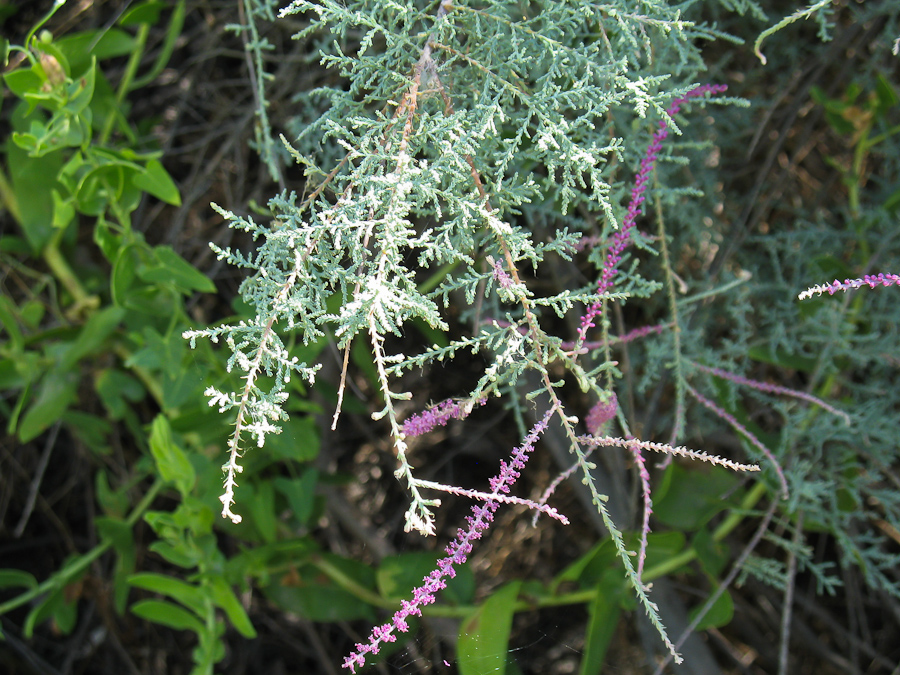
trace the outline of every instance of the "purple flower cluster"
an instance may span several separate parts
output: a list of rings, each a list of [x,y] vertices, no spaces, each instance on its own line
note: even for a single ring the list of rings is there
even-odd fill
[[[600,401],[593,406],[585,419],[585,423],[589,433],[593,435],[598,435],[601,431],[603,426],[616,415],[618,405],[616,393],[611,392],[606,401]]]
[[[468,416],[474,407],[484,405],[487,399],[483,398],[473,401],[460,401],[448,399],[433,407],[412,416],[405,421],[402,429],[404,436],[409,437],[424,435],[439,426],[444,426],[452,419],[462,420]]]
[[[638,558],[637,577],[641,578],[645,561],[650,527],[649,520],[652,513],[652,503],[650,481],[650,476],[640,446],[632,443],[629,447],[638,468],[641,482],[644,505],[640,547]]]
[[[694,362],[693,366],[700,370],[724,379],[765,392],[789,396],[809,402],[843,419],[848,426],[852,423],[850,417],[846,413],[835,408],[821,399],[810,394],[800,391],[773,384],[757,381],[717,368],[708,367]]]
[[[445,549],[447,556],[439,561],[436,569],[423,579],[423,585],[414,589],[411,600],[402,600],[401,607],[393,616],[391,621],[373,629],[367,644],[357,643],[355,652],[346,657],[342,667],[347,668],[353,673],[365,664],[367,654],[378,654],[381,644],[397,641],[393,631],[407,632],[409,627],[406,619],[410,616],[421,616],[421,607],[435,603],[435,594],[446,586],[445,577],[453,578],[456,574],[455,566],[464,564],[473,547],[473,542],[477,541],[488,528],[499,505],[498,501],[492,500],[472,507],[473,515],[466,518],[469,527],[458,529],[456,537]],[[551,408],[531,430],[520,447],[513,449],[509,462],[501,461],[499,474],[490,480],[491,491],[493,495],[507,494],[520,475],[539,436],[546,428],[555,408]]]
[[[597,293],[600,297],[588,310],[582,318],[579,333],[579,343],[584,342],[588,330],[594,326],[594,320],[602,309],[602,295],[612,288],[615,274],[623,252],[630,242],[630,234],[645,199],[645,194],[650,175],[669,130],[664,120],[659,122],[659,128],[655,134],[642,160],[631,195],[631,199],[624,219],[618,231],[613,235],[605,264],[597,284]],[[715,94],[725,92],[727,85],[701,85],[675,100],[667,110],[667,114],[671,117],[678,113],[682,104],[692,98],[700,96],[708,92]]]
[[[803,300],[826,292],[831,296],[838,291],[845,291],[862,287],[863,285],[867,285],[871,288],[878,286],[883,286],[900,285],[900,275],[896,274],[879,274],[877,275],[867,275],[858,279],[846,279],[842,281],[835,279],[832,283],[814,286],[799,294],[799,299]]]
[[[493,261],[493,274],[494,278],[498,283],[501,288],[507,289],[513,286],[514,282],[510,275],[506,271],[500,261]]]

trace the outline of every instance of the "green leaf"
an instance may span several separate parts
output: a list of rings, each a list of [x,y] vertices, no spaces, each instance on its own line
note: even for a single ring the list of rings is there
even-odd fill
[[[422,584],[423,578],[436,568],[437,554],[421,551],[419,552],[410,552],[384,558],[381,562],[376,573],[376,582],[380,595],[387,598],[406,599],[412,589]]]
[[[134,185],[161,200],[175,206],[180,206],[182,202],[178,189],[171,177],[158,160],[150,160],[143,171],[133,176],[132,181]]]
[[[697,625],[695,630],[700,631],[710,628],[717,628],[727,625],[732,620],[734,613],[734,607],[733,600],[729,591],[725,590],[713,604]],[[692,623],[705,604],[703,603],[699,606],[694,608],[689,614],[689,619]]]
[[[607,651],[616,631],[622,609],[620,601],[623,591],[621,570],[609,569],[596,587],[596,595],[588,607],[589,617],[585,638],[585,647],[579,670],[580,675],[597,675],[601,673]]]
[[[76,213],[74,206],[74,202],[71,198],[63,197],[59,191],[55,189],[51,191],[53,202],[53,215],[52,224],[54,228],[63,229],[69,225],[75,217]]]
[[[250,639],[255,638],[257,634],[246,612],[231,588],[220,575],[208,578],[215,604],[225,612],[234,628],[246,638]]]
[[[149,599],[135,603],[131,608],[131,612],[141,618],[178,630],[191,630],[197,633],[205,632],[205,627],[197,617],[181,607],[165,601]]]
[[[63,110],[70,115],[75,116],[80,115],[87,107],[90,103],[94,93],[96,77],[96,58],[92,58],[90,65],[84,73],[74,82],[67,88],[68,100]]]
[[[78,386],[78,377],[72,372],[53,368],[42,381],[36,398],[25,414],[18,428],[18,436],[20,441],[24,443],[31,441],[60,419],[70,404],[75,400]]]
[[[116,553],[116,561],[114,573],[114,603],[116,610],[119,615],[123,614],[126,608],[129,590],[127,579],[134,571],[137,555],[132,528],[124,520],[117,518],[99,517],[95,519],[95,524],[102,540],[111,543]]]
[[[431,552],[410,552],[388,557],[382,560],[376,573],[376,581],[379,592],[383,597],[401,599],[406,599],[412,590],[422,584],[423,578],[429,574],[436,568],[439,555]],[[457,606],[471,603],[474,592],[474,577],[469,566],[459,566],[455,578],[446,579],[447,587],[440,592],[440,601]]]
[[[111,419],[116,420],[123,419],[129,408],[129,403],[134,403],[143,399],[147,393],[140,381],[123,371],[116,369],[103,369],[96,375],[94,385],[96,390],[109,413]]]
[[[506,668],[506,656],[509,649],[509,638],[515,606],[521,582],[515,581],[504,586],[497,590],[479,607],[461,623],[457,649],[459,670],[462,675],[481,675],[486,672],[495,675],[504,675]]]
[[[75,625],[77,618],[77,605],[76,600],[66,601],[66,588],[61,588],[44,597],[41,601],[34,605],[26,617],[22,631],[24,636],[29,639],[33,637],[34,627],[49,619],[53,620],[53,629],[59,634],[66,635],[70,634]]]
[[[129,26],[142,24],[155,25],[158,21],[162,10],[166,8],[166,3],[155,1],[148,1],[139,4],[125,12],[117,23],[122,26]]]
[[[578,583],[580,587],[589,587],[595,585],[604,575],[609,568],[616,564],[617,556],[613,543],[608,537],[594,546],[571,564],[552,581],[551,588],[554,592],[559,585],[565,582]]]
[[[64,370],[72,369],[86,356],[108,350],[107,339],[118,327],[125,315],[125,311],[117,307],[107,307],[92,315],[80,330],[77,338],[63,354],[59,367]]]
[[[190,569],[196,567],[201,557],[200,553],[195,550],[188,550],[183,546],[179,546],[163,541],[157,541],[150,544],[148,548],[150,551],[158,555],[168,562],[183,568]]]
[[[878,103],[877,109],[877,113],[879,117],[883,116],[891,108],[898,105],[900,98],[888,79],[881,73],[877,73],[875,90]]]
[[[275,604],[283,609],[300,615],[312,621],[323,622],[349,621],[360,619],[370,622],[376,621],[377,617],[372,607],[361,601],[356,596],[329,583],[319,582],[314,585],[295,586],[291,585],[272,584],[264,589],[265,595]]]
[[[294,612],[314,621],[335,621],[361,619],[372,621],[376,618],[373,608],[351,592],[343,589],[316,564],[303,564],[288,574],[281,577],[281,584],[273,583],[263,589],[267,597],[287,611]],[[370,567],[354,560],[331,554],[319,554],[319,560],[339,572],[341,576],[356,585],[369,590],[375,590],[375,573]]]
[[[215,286],[208,277],[194,268],[170,247],[166,246],[156,246],[152,251],[155,261],[146,267],[138,271],[140,278],[147,282],[162,285],[171,284],[180,292],[185,295],[190,295],[194,290],[213,294],[216,290]]]
[[[145,572],[131,575],[126,579],[130,586],[165,595],[181,603],[193,611],[199,616],[203,616],[207,602],[211,599],[211,595],[202,588],[173,577],[161,574]]]
[[[266,439],[266,449],[275,458],[300,462],[306,462],[314,460],[319,455],[320,443],[317,429],[313,416],[292,415],[290,419],[281,423],[282,431],[279,435],[269,435]]]
[[[136,39],[127,32],[116,28],[98,30],[90,30],[72,34],[58,39],[55,44],[68,60],[73,73],[79,73],[90,64],[92,59],[100,61],[110,58],[130,55],[136,47]]]
[[[195,482],[195,475],[193,467],[184,453],[173,441],[170,427],[167,418],[161,414],[156,416],[151,426],[149,442],[150,448],[161,477],[167,481],[173,482],[183,497],[187,496],[191,491]]]
[[[17,199],[19,225],[24,236],[34,253],[41,252],[55,232],[52,226],[53,214],[52,191],[56,184],[55,178],[59,173],[63,165],[63,155],[61,151],[50,153],[40,157],[30,157],[26,151],[14,144],[7,144],[7,164],[14,192]],[[25,109],[25,105],[19,105],[16,110],[12,119],[14,129],[23,129],[27,124],[21,114]]]
[[[714,578],[719,577],[724,570],[730,559],[728,547],[724,543],[715,541],[708,529],[702,528],[696,534],[692,543],[692,546],[705,572]]]
[[[0,588],[22,587],[30,589],[36,588],[38,584],[34,576],[28,572],[16,569],[6,568],[8,569],[0,569]]]
[[[763,344],[758,344],[748,348],[748,356],[752,359],[759,362],[775,365],[783,368],[805,372],[811,372],[815,369],[817,361],[813,358],[798,356],[790,353],[783,349],[778,348],[773,350],[769,345]]]
[[[113,518],[120,519],[124,518],[127,513],[130,503],[126,490],[113,490],[109,484],[107,470],[101,469],[97,471],[95,481],[95,493],[97,500],[103,512],[107,515]]]
[[[275,512],[274,487],[271,481],[261,481],[255,485],[255,491],[242,497],[242,503],[247,507],[247,513],[264,542],[272,543],[276,540],[277,530],[277,516]]]
[[[307,468],[299,478],[288,478],[284,476],[278,476],[273,479],[274,486],[286,498],[296,520],[304,526],[312,514],[315,501],[315,488],[318,481],[318,471],[313,468]]]
[[[730,507],[732,502],[723,499],[723,495],[733,491],[741,479],[733,472],[718,466],[704,466],[689,470],[674,463],[669,469],[672,473],[671,483],[664,497],[654,504],[654,514],[659,521],[681,531],[692,531],[700,528],[716,514]]]
[[[24,98],[27,93],[34,91],[39,91],[43,84],[43,80],[35,71],[30,68],[21,68],[3,75],[3,79],[8,89],[15,95],[20,98]]]
[[[7,345],[12,353],[20,353],[24,347],[24,337],[19,327],[17,319],[18,309],[12,299],[5,295],[0,295],[0,323],[6,331],[9,341]]]

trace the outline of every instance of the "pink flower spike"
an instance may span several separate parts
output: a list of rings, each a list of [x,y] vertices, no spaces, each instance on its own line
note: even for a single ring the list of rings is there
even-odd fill
[[[479,539],[488,527],[500,502],[492,500],[472,507],[473,515],[467,518],[468,528],[459,528],[455,538],[446,548],[447,556],[437,563],[437,569],[424,578],[422,585],[413,590],[411,600],[402,600],[400,609],[394,614],[391,621],[373,629],[366,644],[357,644],[355,652],[344,659],[343,666],[355,674],[355,667],[364,665],[366,654],[377,653],[381,642],[393,642],[396,638],[394,631],[407,632],[409,628],[406,619],[410,616],[421,616],[421,607],[435,602],[435,593],[444,587],[443,577],[455,575],[454,565],[465,563],[475,541]],[[524,440],[521,446],[513,449],[511,462],[502,464],[496,482],[491,482],[494,497],[508,490],[520,474],[513,467],[521,468],[527,461],[541,433],[547,428],[551,416],[556,410],[555,406],[549,410],[540,421],[536,423]]]
[[[798,298],[802,300],[810,298],[814,295],[820,295],[826,292],[831,296],[838,291],[846,291],[860,288],[864,285],[868,285],[871,289],[877,286],[883,286],[900,285],[900,275],[896,274],[886,274],[882,273],[877,275],[866,275],[861,278],[855,279],[846,279],[842,281],[835,279],[832,283],[814,286],[799,294]]]
[[[462,420],[466,418],[476,406],[484,405],[488,399],[482,398],[475,401],[447,399],[439,404],[420,413],[413,415],[404,422],[402,431],[405,437],[410,437],[424,435],[439,426],[444,426],[452,419]]]
[[[613,286],[618,264],[624,251],[630,242],[630,230],[634,227],[636,219],[640,212],[640,205],[646,200],[644,195],[650,175],[669,130],[665,120],[661,120],[641,163],[639,171],[635,179],[630,202],[625,216],[618,231],[613,237],[601,275],[598,281],[596,294],[598,298],[582,317],[577,342],[579,348],[584,342],[588,331],[595,325],[594,320],[602,311],[603,297]],[[672,117],[680,111],[681,105],[691,99],[708,93],[717,94],[727,90],[727,85],[707,85],[697,86],[681,97],[675,99],[666,111],[668,116]]]

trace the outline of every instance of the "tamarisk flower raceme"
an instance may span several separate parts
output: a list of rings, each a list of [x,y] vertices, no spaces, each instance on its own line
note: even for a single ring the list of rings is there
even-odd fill
[[[452,399],[448,399],[431,408],[410,417],[404,422],[402,429],[404,436],[409,437],[424,435],[439,426],[444,426],[452,419],[462,420],[469,416],[474,407],[484,405],[488,399],[482,398],[475,400],[458,401]]]
[[[585,420],[585,424],[589,432],[593,435],[598,435],[606,423],[615,417],[618,406],[617,397],[614,392],[610,392],[606,401],[600,401],[593,406],[589,412]]]
[[[583,343],[586,338],[587,331],[594,326],[594,319],[602,312],[603,294],[612,288],[615,274],[623,252],[630,242],[630,236],[642,204],[645,200],[645,192],[650,175],[669,130],[665,120],[662,120],[648,147],[635,180],[626,214],[620,227],[613,237],[602,272],[597,284],[597,292],[598,298],[582,317],[578,342]],[[727,89],[727,85],[700,85],[673,101],[666,112],[671,117],[678,113],[682,104],[690,99],[708,93],[722,93]]]
[[[448,556],[438,561],[436,569],[423,579],[423,584],[414,590],[411,599],[402,601],[401,608],[393,616],[391,621],[373,629],[366,644],[358,643],[355,652],[346,657],[342,666],[356,674],[356,668],[364,666],[367,654],[378,654],[381,643],[391,643],[397,640],[394,631],[407,632],[409,628],[407,621],[408,616],[421,616],[421,608],[435,602],[435,594],[446,587],[445,577],[453,578],[456,574],[455,566],[464,564],[475,543],[489,527],[500,502],[492,500],[471,507],[474,515],[467,517],[468,528],[459,528],[454,539],[445,550]],[[534,426],[524,440],[521,446],[513,450],[509,462],[501,461],[500,472],[490,480],[491,495],[498,496],[507,494],[520,475],[540,435],[547,427],[550,418],[557,408],[553,407]]]
[[[700,370],[724,379],[765,392],[785,395],[806,401],[818,406],[832,414],[839,417],[849,426],[852,423],[848,414],[835,408],[821,399],[810,394],[800,391],[781,386],[754,380],[717,368],[708,367],[698,363],[692,363],[693,366]]]
[[[861,278],[855,279],[846,279],[843,281],[835,280],[831,283],[814,286],[799,294],[798,298],[802,300],[810,298],[814,295],[820,295],[826,292],[831,296],[838,291],[845,291],[859,288],[867,284],[871,289],[877,286],[883,286],[900,285],[900,275],[896,274],[882,274],[876,275],[866,275]]]

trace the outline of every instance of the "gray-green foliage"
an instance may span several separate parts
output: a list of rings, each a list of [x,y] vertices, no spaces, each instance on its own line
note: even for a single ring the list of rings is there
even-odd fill
[[[218,249],[219,256],[252,272],[241,292],[258,313],[253,323],[185,334],[225,339],[233,353],[228,365],[245,372],[245,389],[231,394],[210,389],[211,403],[238,413],[230,449],[223,514],[239,519],[230,509],[246,430],[260,443],[282,418],[286,379],[295,371],[312,380],[315,370],[290,358],[276,331],[293,331],[305,344],[332,332],[342,348],[362,339],[372,351],[385,408],[375,415],[389,420],[399,461],[398,475],[412,493],[406,528],[432,533],[434,501],[422,497],[405,454],[406,445],[395,411],[395,401],[411,399],[413,392],[395,391],[393,375],[436,359],[452,358],[455,348],[482,348],[493,354],[492,362],[468,394],[470,400],[514,390],[526,371],[536,372],[542,388],[554,402],[584,471],[591,469],[575,439],[575,419],[565,412],[549,369],[561,366],[572,373],[585,391],[604,392],[598,375],[610,366],[602,363],[588,372],[547,326],[554,315],[578,314],[594,291],[593,283],[540,296],[523,282],[520,273],[539,268],[551,255],[568,261],[581,234],[608,237],[621,220],[622,166],[635,167],[657,120],[681,127],[664,112],[671,101],[696,85],[702,63],[696,42],[714,37],[715,31],[683,19],[680,10],[658,3],[507,2],[455,3],[294,2],[280,12],[310,22],[296,37],[317,43],[323,63],[341,75],[338,84],[307,94],[305,101],[327,100],[329,105],[294,141],[293,155],[306,166],[312,191],[302,198],[286,193],[270,201],[273,221],[265,226],[227,212],[229,221],[262,241],[255,254]],[[478,322],[475,336],[415,355],[389,353],[385,339],[420,319],[436,330],[448,331],[447,307],[462,305],[463,318]],[[646,295],[659,286],[643,280],[629,263],[620,273],[620,291],[609,300]],[[651,616],[656,613],[638,582],[616,528],[606,514],[603,497],[591,484],[594,500],[614,534],[624,563]],[[446,271],[435,289],[420,291],[421,272],[435,267]],[[495,265],[512,276],[510,284],[498,285]],[[266,390],[258,384],[262,372],[275,377]],[[329,298],[340,297],[340,311],[329,311]]]
[[[233,352],[228,365],[245,373],[245,389],[233,393],[210,390],[211,404],[237,411],[228,464],[223,514],[239,520],[231,509],[245,430],[260,444],[285,416],[286,384],[293,373],[314,381],[315,367],[292,359],[277,333],[292,332],[305,344],[333,334],[343,349],[360,340],[371,350],[384,407],[374,417],[388,420],[399,464],[396,474],[411,492],[406,528],[432,533],[434,500],[425,499],[409,462],[395,403],[415,396],[396,384],[401,373],[475,349],[489,355],[490,363],[465,395],[467,400],[511,393],[518,411],[533,382],[552,404],[638,595],[664,635],[619,534],[589,473],[592,468],[576,438],[576,421],[561,400],[562,371],[594,398],[603,396],[618,372],[608,349],[597,349],[590,367],[563,342],[574,335],[558,335],[559,318],[576,319],[596,288],[591,278],[570,288],[530,287],[524,273],[571,260],[583,235],[604,242],[618,227],[625,208],[625,188],[659,120],[681,133],[688,117],[667,118],[666,106],[704,79],[699,43],[724,36],[719,30],[685,19],[694,2],[678,8],[655,2],[346,2],[297,0],[281,11],[306,25],[296,37],[316,46],[335,83],[297,96],[305,112],[288,150],[306,169],[308,192],[301,196],[285,193],[271,200],[269,225],[223,211],[232,226],[248,230],[261,244],[253,254],[218,249],[219,256],[251,272],[241,292],[258,314],[250,324],[187,332],[187,337],[223,338]],[[706,327],[693,324],[694,311],[717,292],[696,278],[688,297],[676,303],[674,266],[662,244],[672,235],[661,216],[650,237],[635,236],[636,248],[657,267],[639,274],[636,254],[622,263],[608,303],[646,297],[665,286],[670,299],[649,300],[648,307],[682,329],[649,344],[645,367],[639,385],[648,394],[670,375],[676,386],[672,440],[684,434],[685,378],[682,355],[714,363],[717,355],[704,345]],[[678,180],[686,152],[696,160],[700,146],[669,137],[650,202],[675,212],[673,219],[694,252],[709,242],[703,210],[689,204],[701,191]],[[450,309],[475,326],[474,334],[410,354],[391,353],[388,335],[402,335],[414,321],[441,332],[450,331]],[[738,331],[750,331],[741,270],[732,270],[720,283],[738,301],[727,305]],[[788,477],[795,494],[815,499],[805,476],[792,472]],[[735,333],[722,352],[731,360],[747,355]],[[601,243],[586,259],[597,268],[604,265],[605,248]],[[721,3],[758,16],[763,12],[753,3]],[[796,440],[785,435],[778,447],[782,459]],[[437,286],[422,283],[439,270]],[[786,324],[772,327],[775,341]],[[502,284],[499,270],[511,276]]]

